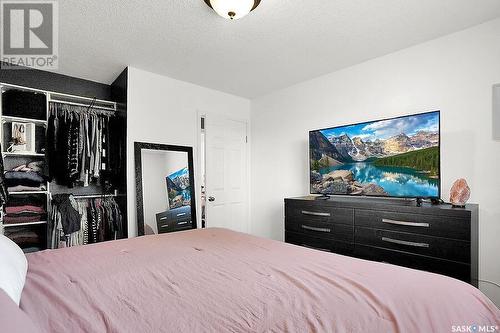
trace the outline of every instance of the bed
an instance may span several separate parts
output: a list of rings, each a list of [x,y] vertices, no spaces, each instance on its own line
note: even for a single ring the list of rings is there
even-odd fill
[[[19,306],[41,332],[451,332],[474,325],[493,327],[500,325],[500,310],[477,289],[463,282],[440,275],[318,251],[222,229],[210,228],[176,233],[147,236],[92,245],[29,254],[26,281]]]

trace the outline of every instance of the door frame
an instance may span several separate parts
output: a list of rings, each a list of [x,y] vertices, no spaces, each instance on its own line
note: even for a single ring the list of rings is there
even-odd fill
[[[251,127],[250,118],[239,117],[235,117],[226,113],[213,112],[201,110],[198,109],[196,113],[196,141],[195,145],[196,151],[195,161],[196,165],[195,170],[195,177],[199,186],[196,187],[197,198],[200,198],[196,205],[200,212],[197,216],[198,222],[198,228],[201,228],[201,187],[202,182],[201,175],[201,151],[200,147],[201,141],[201,118],[203,117],[207,118],[211,115],[225,117],[230,120],[241,122],[246,124],[246,138],[247,136],[246,145],[246,189],[247,187],[246,196],[246,219],[244,229],[246,233],[251,233],[251,213],[250,209],[251,203],[251,178],[251,140],[250,131]]]

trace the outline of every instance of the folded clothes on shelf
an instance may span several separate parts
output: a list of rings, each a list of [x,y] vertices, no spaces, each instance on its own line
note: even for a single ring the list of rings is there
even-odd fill
[[[4,223],[7,224],[20,223],[37,222],[46,220],[47,216],[47,215],[44,209],[39,209],[39,211],[21,211],[14,213],[7,213],[4,217]]]
[[[8,217],[25,217],[38,216],[45,213],[29,212],[21,212],[19,213],[10,214],[6,214],[3,216]]]
[[[13,216],[5,215],[4,218],[3,223],[6,224],[12,224],[29,223],[38,222],[46,220],[46,216],[41,214],[33,214],[35,215],[25,216]]]
[[[46,189],[46,187],[44,185],[36,186],[35,187],[31,186],[18,185],[16,186],[9,186],[7,190],[8,190],[9,193],[16,192],[39,191],[45,191]]]
[[[7,206],[4,211],[8,214],[32,213],[46,213],[46,211],[42,206],[28,205],[25,205],[21,206]]]
[[[37,187],[45,183],[44,177],[37,172],[13,171],[7,171],[5,174],[5,184],[9,187],[22,186],[33,187]]]
[[[41,207],[45,207],[47,200],[46,196],[42,193],[43,194],[24,194],[20,195],[10,196],[7,202],[7,206],[10,207],[16,207],[20,206],[31,205]]]
[[[24,228],[25,229],[19,228],[12,228],[13,230],[5,230],[5,235],[12,240],[21,247],[31,246],[35,245],[39,245],[41,241],[40,235],[34,231]]]
[[[5,206],[5,213],[3,220],[4,224],[12,224],[29,223],[43,221],[47,220],[47,213],[46,209],[47,203],[47,199],[45,195],[35,194],[25,194],[21,195],[15,195],[9,196],[8,200]],[[22,188],[16,187],[15,191],[19,192]]]
[[[43,173],[43,168],[44,162],[40,161],[35,161],[27,164],[20,165],[12,169],[11,171],[34,172]]]

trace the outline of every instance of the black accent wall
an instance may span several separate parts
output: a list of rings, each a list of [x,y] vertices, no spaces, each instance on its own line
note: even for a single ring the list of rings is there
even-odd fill
[[[112,86],[92,81],[55,73],[35,69],[18,67],[20,69],[4,69],[4,62],[0,62],[0,82],[29,87],[49,91],[74,95],[105,100],[113,100],[111,89]]]
[[[111,85],[111,100],[117,102],[117,107],[118,115],[126,118],[127,112],[127,101],[128,79],[128,68],[125,68],[122,72]],[[123,185],[120,192],[125,194],[124,196],[120,196],[115,199],[120,206],[123,215],[123,219],[126,221],[124,232],[124,237],[127,238],[128,236],[128,220],[127,201],[127,197],[126,195],[127,191],[126,158],[127,154],[126,147],[127,130],[126,125],[126,121],[124,121],[123,136],[125,139],[125,143],[123,146],[125,150],[124,153],[125,159],[123,162],[124,168],[123,166],[122,183]]]

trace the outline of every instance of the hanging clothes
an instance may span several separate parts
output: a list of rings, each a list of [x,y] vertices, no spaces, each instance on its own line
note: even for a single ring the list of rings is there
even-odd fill
[[[115,119],[119,118],[107,112],[101,113],[86,107],[50,102],[49,107],[49,115],[47,129],[47,150],[46,155],[49,167],[49,178],[55,180],[57,184],[68,187],[79,186],[88,186],[92,183],[106,182],[108,186],[120,185],[121,179],[115,175],[115,171],[108,171],[111,164],[117,172],[123,172],[122,166],[124,154],[121,147],[123,143],[123,129],[119,136]]]
[[[49,232],[51,239],[50,244],[51,248],[68,247],[89,244],[118,239],[123,237],[123,216],[118,205],[113,197],[87,199],[75,197],[71,195],[65,195],[54,198],[54,202],[50,216],[49,223]]]
[[[125,149],[126,145],[126,136],[124,132],[126,129],[126,122],[124,118],[119,116],[109,118],[105,128],[106,136],[105,147],[107,147],[104,158],[106,169],[101,173],[104,181],[108,182],[114,186],[124,184],[125,172],[125,165],[126,167],[125,159],[126,153]]]

